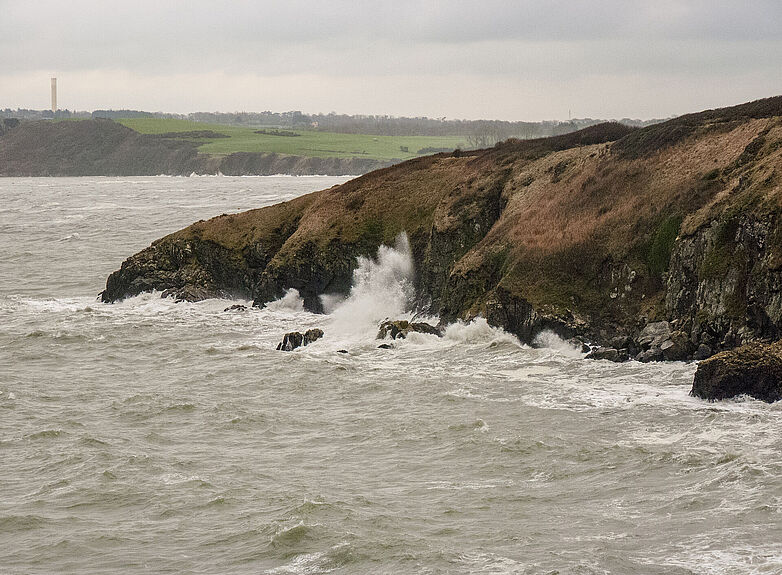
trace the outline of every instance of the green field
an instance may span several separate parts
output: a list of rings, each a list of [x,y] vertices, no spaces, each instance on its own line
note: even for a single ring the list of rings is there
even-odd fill
[[[307,130],[280,130],[296,132],[297,137],[254,133],[257,129],[271,131],[275,128],[247,128],[172,119],[141,118],[116,120],[122,124],[143,134],[156,134],[207,130],[223,134],[228,138],[196,139],[201,144],[199,152],[216,155],[225,155],[236,152],[274,152],[280,154],[304,156],[349,158],[356,157],[380,160],[407,159],[417,157],[418,150],[424,148],[451,148],[464,147],[464,140],[458,137],[394,136],[381,136],[333,133]]]

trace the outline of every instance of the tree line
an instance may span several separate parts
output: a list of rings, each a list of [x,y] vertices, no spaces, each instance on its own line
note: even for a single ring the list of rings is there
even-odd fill
[[[180,119],[198,122],[257,128],[280,128],[332,132],[350,134],[365,134],[383,136],[452,136],[464,138],[469,148],[485,148],[512,137],[527,139],[570,133],[606,121],[600,119],[584,118],[561,121],[554,120],[534,122],[487,120],[466,120],[420,117],[398,117],[386,115],[352,115],[331,113],[306,114],[300,111],[276,112],[198,112],[186,114],[178,114],[132,110],[97,110],[90,112],[59,110],[55,113],[48,110],[9,109],[0,110],[0,118],[17,118],[29,120],[58,118],[147,118]],[[657,119],[651,120],[638,120],[623,118],[618,122],[635,127],[641,127],[662,121]]]

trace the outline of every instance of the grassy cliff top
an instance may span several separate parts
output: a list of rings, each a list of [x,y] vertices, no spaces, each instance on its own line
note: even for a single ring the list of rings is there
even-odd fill
[[[173,119],[140,118],[116,120],[120,123],[142,134],[155,134],[175,137],[178,132],[183,138],[199,143],[199,152],[214,155],[225,155],[237,152],[264,153],[274,153],[300,156],[349,158],[356,157],[380,160],[405,160],[417,157],[419,150],[427,148],[455,148],[464,146],[464,140],[458,137],[382,136],[331,133],[311,130],[293,130],[272,128],[246,128]],[[226,137],[211,138],[199,136],[198,132],[209,131]]]

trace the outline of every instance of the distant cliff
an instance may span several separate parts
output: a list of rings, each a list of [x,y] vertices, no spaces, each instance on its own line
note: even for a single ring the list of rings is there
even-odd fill
[[[179,138],[138,133],[110,120],[94,120],[21,122],[17,125],[0,125],[0,176],[119,176],[213,174],[222,173],[226,175],[265,175],[282,174],[305,175],[358,175],[389,164],[383,162],[359,158],[326,158],[291,156],[268,153],[236,153],[223,156],[212,156],[198,153],[198,143]]]
[[[408,232],[414,256],[419,304],[447,320],[482,316],[529,342],[542,328],[625,349],[652,359],[702,357],[755,339],[779,339],[782,324],[782,96],[734,107],[693,114],[638,130],[608,123],[563,136],[529,141],[511,140],[486,150],[464,154],[443,154],[409,161],[283,204],[200,222],[160,240],[129,259],[108,279],[104,302],[145,291],[198,288],[200,294],[230,293],[253,297],[258,305],[280,296],[285,288],[298,288],[310,309],[318,310],[320,293],[346,293],[358,255],[372,255],[381,243],[391,243],[400,230]]]

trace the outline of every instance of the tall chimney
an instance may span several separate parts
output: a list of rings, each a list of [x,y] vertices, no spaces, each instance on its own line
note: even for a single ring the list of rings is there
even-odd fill
[[[56,113],[57,109],[57,78],[51,78],[51,108],[53,113]]]

